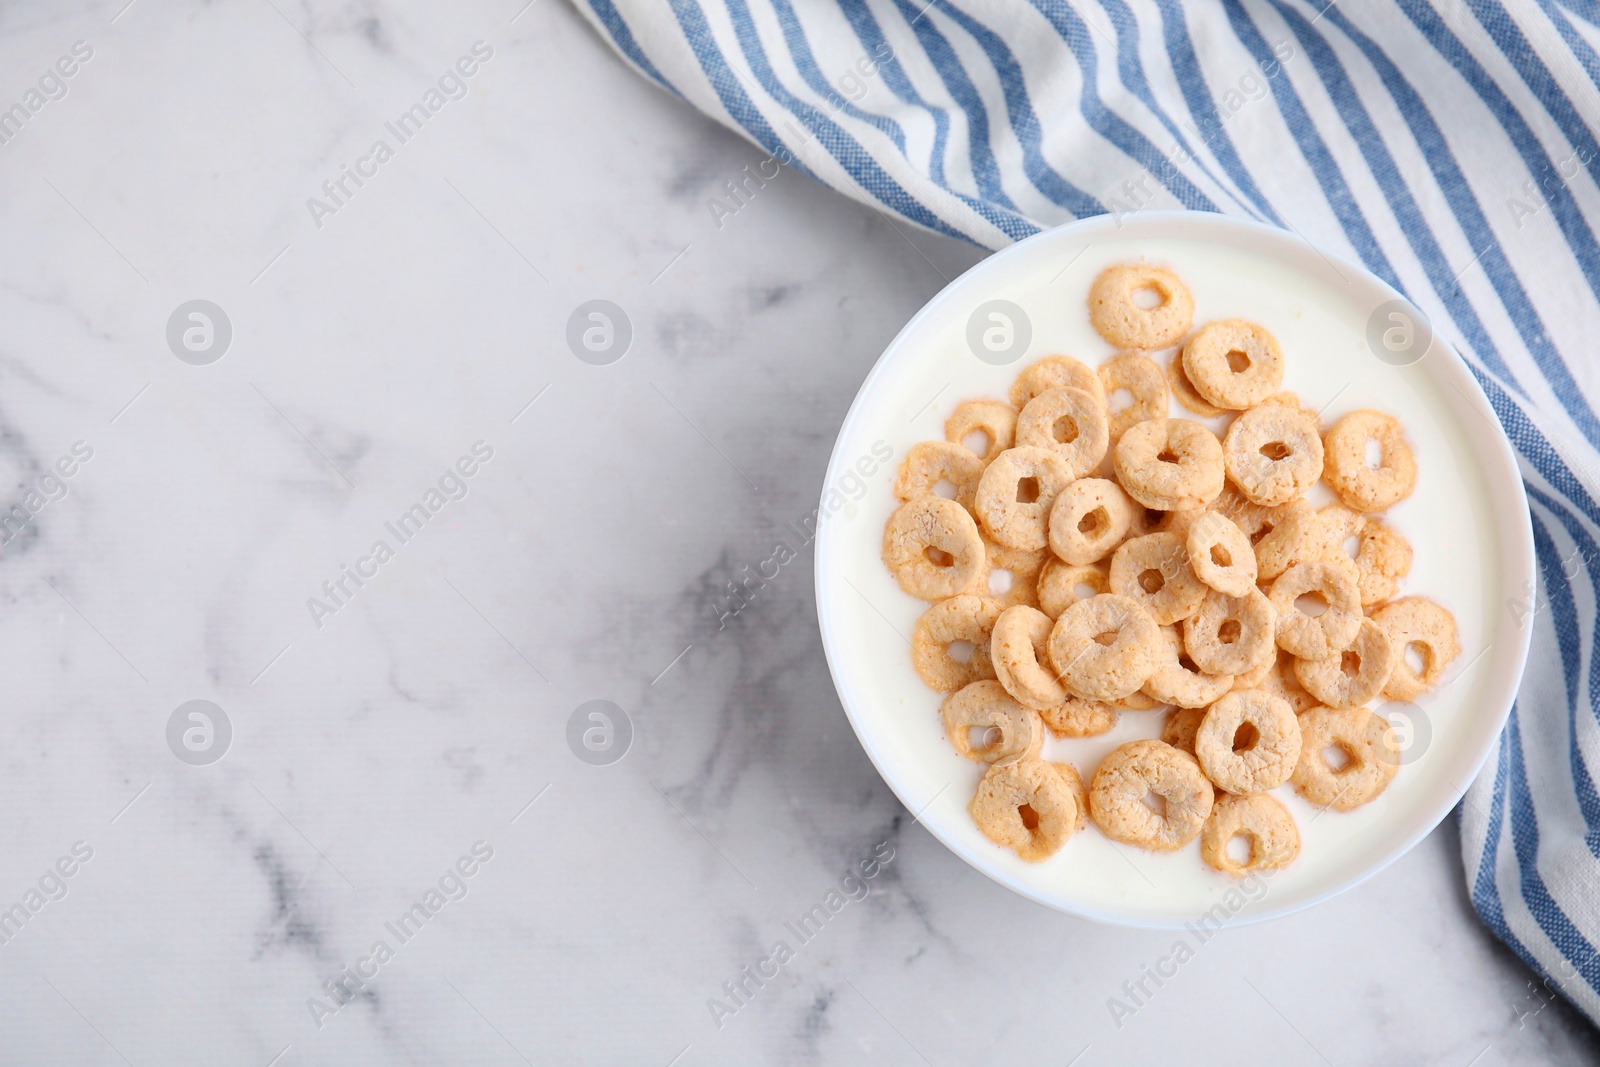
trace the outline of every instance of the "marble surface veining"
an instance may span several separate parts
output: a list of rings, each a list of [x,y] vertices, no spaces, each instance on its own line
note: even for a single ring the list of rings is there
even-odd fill
[[[1578,1064],[1600,1057],[1600,1040],[1477,924],[1465,896],[1450,822],[1392,868],[1329,904],[1269,925],[1223,930],[1157,985],[1145,974],[1171,951],[1174,935],[1095,926],[1025,902],[965,867],[910,820],[861,752],[834,695],[816,632],[809,550],[774,565],[774,545],[813,512],[837,424],[877,353],[924,301],[981,254],[900,226],[784,172],[730,215],[707,204],[762,154],[629,72],[560,0],[457,3],[149,0],[0,7],[0,113],[0,665],[7,725],[0,743],[0,909],[0,1015],[0,1064],[966,1064],[1303,1063]],[[621,360],[578,359],[567,335],[575,309],[597,299],[620,307],[632,337]],[[173,315],[195,299],[220,308],[230,335],[219,359],[219,318]],[[728,584],[778,568],[734,613]],[[607,722],[573,714],[593,700],[622,709]]]

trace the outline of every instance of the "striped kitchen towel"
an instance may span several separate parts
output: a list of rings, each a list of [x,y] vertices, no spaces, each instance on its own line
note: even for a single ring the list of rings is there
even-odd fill
[[[1600,453],[1600,361],[1593,353],[1600,320],[1600,190],[1594,175],[1600,107],[1600,4],[1595,0],[1394,0],[1228,0],[1202,4],[1149,0],[573,0],[636,71],[757,144],[773,158],[893,217],[994,249],[1075,217],[1155,207],[1221,212],[1269,222],[1358,261],[1420,305],[1473,369],[1518,453],[1530,500],[1541,581],[1521,606],[1536,626],[1528,673],[1504,735],[1460,810],[1466,882],[1482,919],[1551,986],[1600,1021],[1600,722],[1600,629]]]

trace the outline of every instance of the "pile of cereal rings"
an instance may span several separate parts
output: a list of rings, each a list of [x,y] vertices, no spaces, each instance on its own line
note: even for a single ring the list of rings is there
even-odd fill
[[[1089,820],[1112,841],[1167,853],[1199,839],[1203,862],[1233,876],[1292,863],[1301,847],[1292,813],[1270,792],[1287,784],[1320,810],[1351,811],[1382,794],[1402,762],[1390,723],[1367,707],[1377,699],[1409,701],[1437,684],[1459,649],[1454,615],[1431,599],[1396,595],[1412,564],[1412,547],[1380,514],[1413,492],[1417,463],[1398,420],[1372,409],[1346,413],[1329,427],[1282,386],[1285,359],[1277,339],[1259,324],[1233,318],[1193,328],[1193,298],[1177,275],[1152,265],[1110,266],[1096,278],[1087,297],[1091,324],[1119,353],[1095,370],[1064,354],[1041,359],[1016,377],[1007,399],[969,399],[957,405],[945,424],[946,438],[911,447],[895,480],[899,505],[883,532],[883,559],[905,593],[931,603],[916,625],[910,650],[919,677],[945,697],[940,712],[945,733],[959,755],[987,765],[968,810],[986,837],[1030,862],[1049,859]],[[1160,735],[1122,743],[1100,763],[1088,785],[1073,764],[1040,758],[1044,736],[1085,737],[1109,732],[1124,712],[1160,714]],[[1228,420],[1220,434],[1198,420],[1169,417],[1169,396],[1200,419]],[[1339,502],[1316,509],[1305,496],[1320,479]],[[1176,348],[1164,370],[1150,354]]]

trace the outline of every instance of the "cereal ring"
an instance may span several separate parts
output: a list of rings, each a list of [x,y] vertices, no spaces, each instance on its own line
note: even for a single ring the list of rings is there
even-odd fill
[[[1409,573],[1413,556],[1412,548],[1402,535],[1376,517],[1356,512],[1339,505],[1329,505],[1317,513],[1330,542],[1327,557],[1330,561],[1347,561],[1355,568],[1359,593],[1363,607],[1386,600],[1398,592],[1399,580]],[[1356,541],[1356,551],[1351,553],[1345,545],[1353,537]]]
[[[1039,575],[1047,555],[1044,550],[1026,551],[1005,546],[984,538],[988,569],[981,589],[1007,607],[1017,604],[1037,606],[1037,586]]]
[[[1233,597],[1214,590],[1208,593],[1197,611],[1183,623],[1184,645],[1191,659],[1204,673],[1242,675],[1273,659],[1277,626],[1277,612],[1267,596],[1253,588],[1242,597]]]
[[[886,525],[883,543],[883,559],[903,590],[910,595],[926,600],[939,600],[961,593],[983,579],[986,565],[983,541],[971,514],[957,502],[933,495],[905,503],[894,512]]]
[[[1295,859],[1300,849],[1300,835],[1289,811],[1275,798],[1264,794],[1248,797],[1226,795],[1218,796],[1201,834],[1201,856],[1206,863],[1224,873],[1237,877],[1253,871],[1285,867]],[[1243,838],[1248,846],[1247,858],[1241,864],[1228,855],[1228,847],[1235,838]]]
[[[1050,765],[1056,770],[1071,791],[1078,806],[1078,817],[1074,828],[1081,830],[1087,826],[1089,806],[1087,787],[1076,767],[1070,763],[1059,761],[1052,761]]]
[[[1048,523],[1049,546],[1052,552],[1068,564],[1085,565],[1102,559],[1124,540],[1135,515],[1136,506],[1115,482],[1103,479],[1082,477],[1067,486],[1056,498],[1051,508]]]
[[[1276,338],[1263,327],[1242,319],[1231,319],[1208,324],[1196,332],[1184,346],[1181,356],[1188,379],[1205,400],[1224,409],[1243,410],[1259,403],[1278,391],[1283,379],[1283,356]]]
[[[1038,606],[1048,615],[1055,619],[1073,603],[1108,591],[1106,566],[1093,564],[1078,566],[1067,565],[1058,559],[1050,558],[1045,563],[1038,580]]]
[[[1161,349],[1177,343],[1192,325],[1194,306],[1191,294],[1175,274],[1164,269],[1144,264],[1115,265],[1102,271],[1090,287],[1088,298],[1091,324],[1101,337],[1118,348]],[[1142,291],[1154,292],[1158,302],[1148,308],[1135,297]]]
[[[946,440],[967,447],[967,441],[975,434],[983,434],[984,446],[981,450],[968,448],[986,465],[1003,451],[1013,446],[1017,411],[1001,401],[985,399],[967,400],[958,405],[945,423]]]
[[[1051,618],[1035,608],[1018,605],[1003,610],[994,626],[991,641],[991,654],[996,675],[1003,687],[1019,703],[1028,708],[1041,711],[1059,706],[1069,695],[1052,670],[1041,663],[1048,661],[1048,643],[1053,624]]]
[[[1169,409],[1167,381],[1161,369],[1149,356],[1139,352],[1126,352],[1101,365],[1099,373],[1106,394],[1110,439],[1115,442],[1134,423],[1168,416]],[[1118,390],[1126,390],[1133,399],[1130,405],[1112,411],[1110,405]]]
[[[1165,708],[1167,704],[1145,694],[1142,689],[1110,703],[1117,711],[1147,711]]]
[[[1331,543],[1329,533],[1321,522],[1317,512],[1302,498],[1271,508],[1265,508],[1251,503],[1241,495],[1234,499],[1225,493],[1217,509],[1235,522],[1255,548],[1259,583],[1271,581],[1295,564],[1326,558]]]
[[[1274,509],[1265,509],[1253,504],[1233,485],[1226,483],[1224,489],[1210,507],[1240,527],[1249,537],[1250,531],[1241,520],[1242,516],[1253,513],[1270,515]],[[1253,544],[1255,539],[1251,538]]]
[[[1063,703],[1053,708],[1040,711],[1040,716],[1055,737],[1085,737],[1103,734],[1111,730],[1118,722],[1119,710],[1106,702],[1087,700],[1070,695]]]
[[[1203,515],[1207,509],[1203,507],[1196,507],[1160,512],[1160,519],[1153,528],[1146,532],[1164,532],[1173,534],[1186,543],[1188,532],[1193,522]]]
[[[921,678],[932,689],[942,692],[954,691],[980,679],[993,679],[996,675],[991,656],[992,632],[1003,608],[996,600],[976,595],[962,594],[938,602],[924,612],[915,625],[911,643],[913,665]],[[958,642],[971,647],[965,660],[955,658],[950,647]]]
[[[1178,707],[1167,713],[1160,736],[1160,740],[1192,756],[1194,752],[1195,737],[1208,709],[1204,708],[1188,708]]]
[[[1245,596],[1257,586],[1258,566],[1254,548],[1244,533],[1233,521],[1214,510],[1206,510],[1187,522],[1185,541],[1190,565],[1198,579],[1211,589],[1233,596]]]
[[[1322,475],[1324,463],[1323,447],[1317,420],[1297,407],[1284,403],[1265,403],[1240,414],[1231,424],[1223,441],[1224,461],[1227,475],[1248,499],[1259,505],[1270,507],[1280,505],[1303,495]]]
[[[1343,549],[1336,539],[1337,528],[1319,512],[1319,520],[1326,535],[1325,540],[1326,547],[1319,561],[1330,563],[1346,573],[1357,589],[1358,600],[1360,595],[1361,572],[1353,560]]]
[[[974,503],[974,511],[991,538],[1005,546],[1026,550],[1042,549],[1048,545],[1047,528],[1049,510],[1055,498],[1074,478],[1066,461],[1054,450],[1019,446],[1005,451],[987,466],[980,479]]]
[[[1094,822],[1112,840],[1156,851],[1176,851],[1197,837],[1214,804],[1214,791],[1195,758],[1161,741],[1146,738],[1121,745],[1104,759],[1093,777],[1090,789],[1090,814]],[[1160,811],[1146,805],[1145,796],[1153,793],[1159,799]]]
[[[1302,402],[1297,394],[1291,391],[1280,391],[1262,401],[1261,404],[1279,404],[1286,405],[1299,410],[1302,414],[1307,415],[1315,421],[1318,417],[1318,412],[1308,407]]]
[[[1158,625],[1168,625],[1189,617],[1199,608],[1208,591],[1189,565],[1187,549],[1181,539],[1170,533],[1155,533],[1125,541],[1112,556],[1109,572],[1110,590],[1139,604]]]
[[[1084,390],[1097,398],[1103,407],[1105,402],[1104,389],[1097,372],[1081,362],[1065,355],[1049,356],[1033,364],[1016,378],[1008,394],[1013,407],[1019,411],[1038,395],[1052,388],[1074,388]]]
[[[972,682],[944,699],[939,710],[946,735],[959,755],[978,762],[992,763],[1016,757],[1037,755],[1043,743],[1044,731],[1042,721],[1037,713],[1020,705],[994,679]],[[980,739],[975,745],[973,735],[977,731]]]
[[[969,806],[969,812],[980,830],[994,843],[1012,849],[1025,861],[1039,862],[1054,854],[1076,830],[1079,814],[1072,788],[1052,765],[1036,758],[1028,757],[994,763],[985,773]]]
[[[1451,613],[1433,601],[1420,597],[1405,597],[1388,604],[1374,614],[1373,619],[1389,636],[1396,652],[1394,667],[1382,695],[1389,700],[1411,700],[1436,684],[1450,663],[1460,652],[1455,619]],[[1418,666],[1413,667],[1409,659],[1411,655],[1418,657]]]
[[[1338,811],[1349,811],[1370,801],[1383,792],[1399,768],[1389,722],[1365,708],[1333,709],[1317,706],[1299,716],[1302,738],[1301,755],[1291,780],[1299,793],[1311,803]],[[1336,765],[1329,762],[1325,753],[1330,747],[1342,753],[1343,761]]]
[[[1053,388],[1038,394],[1020,412],[1016,426],[1017,445],[1054,450],[1067,464],[1073,478],[1079,478],[1093,470],[1105,455],[1109,442],[1107,417],[1103,404],[1092,394],[1077,388]]]
[[[1363,615],[1356,586],[1349,570],[1324,561],[1297,563],[1275,580],[1271,586],[1270,600],[1277,613],[1277,644],[1292,655],[1305,659],[1322,659],[1348,648],[1355,638]],[[1309,596],[1313,601],[1320,599],[1327,606],[1319,614],[1311,615],[1302,610],[1296,601]]]
[[[1239,797],[1266,792],[1291,779],[1301,755],[1301,732],[1297,717],[1287,702],[1260,690],[1231,692],[1211,705],[1195,737],[1195,753],[1209,780],[1220,789]]]
[[[1295,667],[1299,660],[1286,654],[1279,654],[1271,663],[1269,671],[1257,688],[1286,701],[1297,715],[1303,714],[1312,708],[1318,706],[1318,700],[1304,688],[1296,674]]]
[[[1128,532],[1129,537],[1141,536],[1162,531],[1174,513],[1163,510],[1147,507],[1135,501],[1133,515]]]
[[[1367,512],[1380,511],[1409,496],[1415,485],[1417,474],[1416,462],[1398,421],[1380,412],[1364,410],[1346,414],[1335,423],[1325,438],[1326,480],[1345,505],[1356,511]],[[1379,456],[1377,467],[1369,466],[1367,458],[1368,441],[1377,441]]]
[[[926,441],[913,445],[908,451],[900,467],[894,489],[896,496],[904,502],[928,496],[945,496],[971,509],[978,483],[985,468],[984,461],[963,446],[943,441]],[[949,493],[938,493],[937,488],[940,482],[948,482],[954,489]]]
[[[1214,418],[1227,414],[1227,410],[1211,404],[1201,396],[1190,381],[1183,366],[1181,351],[1168,362],[1166,374],[1168,385],[1172,395],[1180,405],[1196,415],[1207,418]]]
[[[1364,705],[1378,696],[1388,681],[1397,657],[1397,649],[1384,629],[1372,619],[1362,618],[1356,637],[1348,649],[1325,658],[1316,660],[1297,659],[1294,664],[1295,675],[1305,689],[1323,705],[1337,709]]]
[[[1056,621],[1049,644],[1050,661],[1071,694],[1090,700],[1111,701],[1126,697],[1140,688],[1154,669],[1160,638],[1157,626],[1134,600],[1113,594],[1101,594],[1069,606]]]
[[[1151,533],[1162,532],[1172,533],[1185,541],[1190,523],[1204,513],[1205,507],[1187,507],[1171,510],[1163,510],[1146,507],[1135,502],[1134,519],[1129,528],[1129,537],[1143,536]]]
[[[1224,485],[1224,470],[1221,444],[1212,432],[1198,423],[1181,419],[1155,419],[1136,424],[1124,433],[1113,451],[1115,474],[1127,493],[1144,506],[1165,511],[1204,507],[1217,497]]]
[[[1235,683],[1232,675],[1212,675],[1201,672],[1183,649],[1182,639],[1175,626],[1162,626],[1161,631],[1165,648],[1158,658],[1158,667],[1142,687],[1142,692],[1157,701],[1185,708],[1201,708],[1214,702],[1230,691]]]

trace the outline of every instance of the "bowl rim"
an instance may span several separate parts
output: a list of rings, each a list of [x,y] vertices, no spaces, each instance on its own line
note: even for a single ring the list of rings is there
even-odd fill
[[[826,495],[846,464],[845,441],[864,414],[864,399],[908,337],[960,292],[983,286],[990,275],[1000,273],[1011,260],[1029,254],[1037,246],[1076,236],[1087,246],[1108,230],[1125,239],[1129,229],[1178,227],[1184,237],[1207,231],[1241,234],[1266,243],[1266,254],[1311,251],[1341,275],[1346,270],[1375,291],[1415,309],[1410,299],[1357,262],[1321,248],[1292,231],[1255,221],[1207,212],[1164,210],[1094,216],[1047,229],[990,254],[942,287],[895,334],[864,377],[841,424],[824,474],[818,515],[825,514]],[[1143,929],[1182,930],[1184,923],[1073,905],[1037,891],[949,838],[937,822],[922,822],[922,814],[945,790],[917,804],[903,792],[908,785],[885,772],[885,761],[862,726],[837,663],[836,644],[841,638],[830,625],[837,586],[834,573],[825,566],[820,535],[815,543],[814,586],[819,633],[833,686],[854,732],[878,774],[902,804],[945,848],[976,870],[1018,895],[1060,912],[1111,925]],[[1357,875],[1305,898],[1276,908],[1242,911],[1229,920],[1232,927],[1276,920],[1323,903],[1354,888],[1391,866],[1433,832],[1463,797],[1497,748],[1520,688],[1530,650],[1533,626],[1518,626],[1514,668],[1483,702],[1497,709],[1493,731],[1468,773],[1423,812],[1416,830]],[[1453,345],[1433,331],[1431,343],[1452,358],[1433,360],[1432,374],[1440,374],[1497,427],[1489,448],[1499,471],[1487,474],[1491,482],[1508,481],[1515,490],[1512,514],[1518,518],[1516,543],[1506,545],[1504,564],[1507,578],[1536,582],[1536,559],[1528,501],[1516,454],[1483,389]]]

